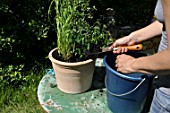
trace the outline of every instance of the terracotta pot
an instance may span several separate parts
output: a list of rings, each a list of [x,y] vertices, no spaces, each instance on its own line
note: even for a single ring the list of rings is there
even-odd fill
[[[51,50],[49,54],[49,59],[51,60],[52,64],[55,74],[58,88],[63,92],[68,93],[74,94],[79,93],[85,92],[86,91],[91,87],[93,75],[95,65],[95,61],[91,59],[85,61],[73,63],[63,62],[56,59],[55,60],[52,53],[58,49],[56,48],[52,50]]]

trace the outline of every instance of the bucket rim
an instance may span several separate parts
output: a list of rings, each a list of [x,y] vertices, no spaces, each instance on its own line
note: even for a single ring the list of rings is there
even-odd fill
[[[105,55],[104,58],[104,64],[106,68],[110,71],[114,73],[120,77],[128,80],[139,81],[140,81],[144,78],[141,77],[138,77],[136,78],[128,76],[124,74],[118,72],[114,70],[108,65],[106,61],[107,55]]]

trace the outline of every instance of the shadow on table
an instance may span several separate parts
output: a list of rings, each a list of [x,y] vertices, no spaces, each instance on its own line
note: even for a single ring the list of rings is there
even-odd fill
[[[101,89],[105,88],[105,67],[95,67],[93,78],[92,83],[92,85],[91,88],[86,92],[94,90]]]

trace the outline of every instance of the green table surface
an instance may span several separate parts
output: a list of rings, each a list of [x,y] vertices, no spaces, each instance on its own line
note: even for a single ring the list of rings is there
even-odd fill
[[[106,89],[104,84],[105,72],[105,68],[100,67],[96,67],[94,73],[93,80],[91,88],[87,91],[83,93],[77,94],[71,94],[65,93],[59,90],[57,86],[56,80],[54,75],[49,73],[44,76],[41,80],[38,87],[38,99],[41,105],[44,109],[46,112],[51,113],[111,113],[107,106],[106,95]]]

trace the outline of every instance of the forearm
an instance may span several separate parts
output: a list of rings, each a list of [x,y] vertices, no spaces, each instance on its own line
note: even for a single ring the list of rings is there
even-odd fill
[[[153,55],[145,57],[143,57],[135,59],[133,63],[132,62],[132,67],[134,70],[136,72],[149,73],[162,75],[166,74],[170,74],[170,51],[166,50],[165,50],[163,51],[162,51]]]
[[[162,27],[163,27],[162,23],[161,23],[157,21],[154,22],[147,26],[143,28],[138,30],[131,33],[130,36],[131,34],[134,39],[135,37],[136,43],[139,43],[145,40],[147,40],[154,37],[155,36],[160,35],[162,32]]]

